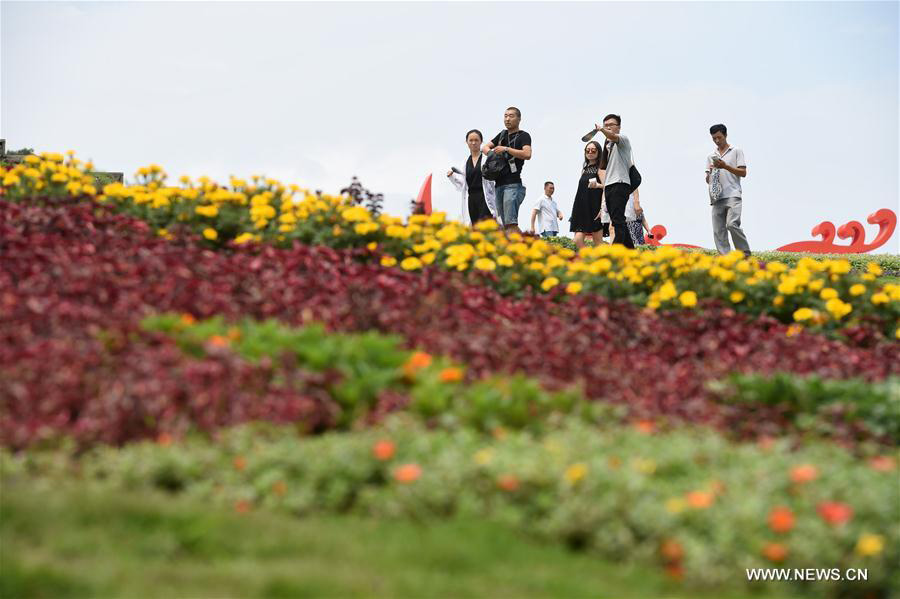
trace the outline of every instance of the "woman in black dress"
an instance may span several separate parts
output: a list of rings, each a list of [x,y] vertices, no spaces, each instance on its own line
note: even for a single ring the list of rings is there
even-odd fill
[[[464,210],[469,217],[468,221],[473,224],[486,219],[493,219],[494,215],[488,204],[493,204],[494,197],[486,197],[486,190],[489,195],[493,193],[493,182],[483,180],[481,170],[483,156],[481,152],[481,146],[483,139],[481,132],[474,128],[466,134],[466,142],[470,152],[470,157],[466,160],[464,174],[453,168],[447,175],[457,188],[464,192]]]
[[[588,185],[592,179],[599,179],[601,146],[597,141],[590,141],[585,148],[585,158],[581,176],[578,185],[572,211],[570,231],[575,233],[574,240],[576,245],[579,249],[585,246],[585,235],[591,235],[595,246],[602,243],[602,226],[600,218],[603,188],[591,189]]]

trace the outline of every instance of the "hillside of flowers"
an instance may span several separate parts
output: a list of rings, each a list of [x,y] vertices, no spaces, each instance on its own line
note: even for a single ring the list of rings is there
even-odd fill
[[[866,273],[852,272],[849,260],[800,260],[793,268],[775,260],[764,265],[753,259],[744,259],[739,252],[717,257],[666,247],[654,252],[628,250],[618,245],[587,248],[576,255],[572,249],[519,235],[504,236],[490,220],[471,230],[438,214],[411,217],[406,224],[401,218],[384,215],[377,217],[348,198],[314,194],[298,187],[255,175],[250,182],[233,177],[226,186],[203,177],[195,181],[182,176],[179,186],[166,186],[167,175],[159,165],[141,168],[136,185],[110,184],[97,191],[80,160],[47,153],[41,157],[31,156],[22,164],[1,173],[3,196],[12,201],[37,195],[49,198],[87,196],[144,220],[159,236],[168,237],[180,230],[196,233],[212,248],[263,241],[285,248],[296,242],[337,248],[365,248],[383,265],[414,272],[430,265],[463,273],[508,295],[529,289],[553,295],[591,293],[634,301],[651,309],[693,308],[705,300],[716,300],[744,314],[765,314],[800,327],[840,328],[866,326],[895,339],[900,338],[900,285],[877,283],[882,268],[871,262]]]
[[[866,586],[811,589],[812,595],[853,596],[861,589],[878,597],[900,589],[894,564],[900,554],[897,472],[900,438],[900,290],[873,261],[861,271],[845,260],[801,258],[793,265],[730,254],[720,257],[665,247],[649,251],[602,245],[578,251],[482,224],[472,230],[439,214],[408,217],[374,216],[350,197],[322,195],[258,176],[222,184],[203,178],[170,186],[158,165],[140,169],[137,184],[95,187],[87,165],[70,155],[44,154],[0,171],[0,458],[4,485],[66,480],[117,490],[175,493],[245,513],[259,508],[297,514],[354,512],[377,518],[437,519],[460,514],[504,522],[530,535],[616,560],[654,565],[688,585],[735,583],[740,568],[771,565],[869,568]]]

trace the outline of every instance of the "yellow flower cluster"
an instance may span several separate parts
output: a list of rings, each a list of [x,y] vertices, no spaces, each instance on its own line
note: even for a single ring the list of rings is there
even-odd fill
[[[91,187],[85,165],[71,157],[66,161],[56,154],[28,157],[24,164],[0,172],[2,194],[14,199],[42,195],[45,191],[75,196],[88,195],[149,221],[167,237],[186,227],[214,245],[265,241],[281,245],[297,241],[341,248],[368,248],[385,265],[415,271],[431,264],[480,277],[507,293],[526,288],[564,295],[592,292],[642,303],[650,309],[671,308],[695,309],[705,299],[717,299],[741,312],[773,314],[785,322],[795,322],[803,326],[842,326],[861,317],[882,323],[887,333],[900,339],[900,284],[877,284],[881,269],[872,262],[865,273],[854,273],[848,261],[802,259],[792,268],[778,261],[763,265],[736,252],[721,257],[667,246],[651,250],[628,249],[620,245],[601,245],[576,251],[537,238],[501,232],[494,221],[483,221],[472,228],[447,220],[444,214],[413,215],[407,221],[387,215],[375,216],[348,197],[323,195],[254,174],[249,181],[232,177],[226,186],[202,176],[195,181],[181,176],[179,186],[166,186],[166,172],[157,165],[142,168],[136,173],[137,184],[107,184],[100,196]]]

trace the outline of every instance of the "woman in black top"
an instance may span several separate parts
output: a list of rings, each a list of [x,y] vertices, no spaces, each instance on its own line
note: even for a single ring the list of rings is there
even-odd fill
[[[590,189],[587,184],[593,179],[599,179],[601,146],[597,141],[590,141],[585,148],[585,158],[573,205],[570,221],[570,231],[575,233],[574,240],[578,248],[584,247],[585,234],[590,234],[595,245],[602,243],[602,226],[600,218],[603,189]]]
[[[488,202],[493,202],[493,197],[485,198],[485,186],[493,192],[493,182],[483,180],[481,170],[483,156],[481,152],[481,146],[483,139],[481,132],[475,128],[466,134],[466,142],[470,152],[470,157],[466,160],[465,173],[453,168],[446,174],[450,180],[459,190],[465,194],[463,208],[468,214],[470,222],[474,224],[482,220],[494,218]]]

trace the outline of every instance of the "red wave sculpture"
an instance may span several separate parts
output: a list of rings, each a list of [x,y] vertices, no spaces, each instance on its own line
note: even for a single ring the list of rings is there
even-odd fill
[[[785,251],[834,254],[845,253],[867,253],[882,246],[892,237],[897,225],[897,214],[890,209],[882,208],[867,217],[867,222],[879,225],[879,230],[875,237],[870,244],[865,244],[865,229],[861,223],[854,220],[843,225],[835,231],[835,225],[828,221],[824,221],[815,226],[811,231],[811,235],[820,236],[822,240],[813,240],[796,242],[779,247],[776,251]],[[840,239],[851,238],[850,245],[838,245],[834,243],[835,232]]]
[[[656,247],[663,245],[668,245],[677,247],[681,247],[699,249],[705,249],[700,246],[685,244],[663,244],[659,242],[667,235],[667,230],[665,226],[660,224],[658,224],[651,227],[651,232],[654,236],[652,239],[645,236],[645,241],[650,245]]]
[[[423,205],[423,213],[429,215],[432,213],[431,185],[432,183],[432,173],[429,173],[419,191],[416,201],[416,203]]]

